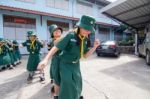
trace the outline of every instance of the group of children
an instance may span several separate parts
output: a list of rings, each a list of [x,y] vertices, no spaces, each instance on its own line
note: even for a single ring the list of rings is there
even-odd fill
[[[15,40],[11,41],[7,39],[1,38],[0,39],[0,71],[1,71],[7,68],[9,69],[13,69],[13,68],[21,63],[20,58],[21,60],[21,55],[19,49],[19,45],[17,41]]]
[[[81,96],[82,90],[82,77],[80,69],[80,61],[81,59],[89,57],[93,53],[100,44],[99,40],[97,38],[94,42],[94,44],[92,48],[90,45],[90,35],[92,35],[92,33],[95,33],[95,28],[94,30],[95,22],[96,22],[94,18],[89,16],[83,15],[77,24],[74,30],[67,33],[67,35],[62,38],[61,37],[62,31],[63,33],[62,28],[61,28],[56,25],[51,25],[49,28],[50,34],[51,32],[52,42],[48,45],[52,45],[49,48],[50,51],[48,53],[44,59],[39,63],[38,68],[39,70],[43,70],[47,65],[49,60],[51,59],[51,65],[50,72],[52,81],[50,82],[54,83],[54,87],[52,88],[51,92],[54,93],[54,99],[83,99],[83,96]]]
[[[44,73],[44,68],[48,63],[49,59],[51,58],[50,70],[50,74],[51,82],[54,85],[51,90],[54,96],[54,99],[84,99],[81,95],[82,89],[82,78],[80,68],[80,59],[85,58],[91,55],[96,49],[99,45],[101,43],[97,40],[95,40],[94,45],[91,49],[88,41],[90,35],[95,32],[94,26],[95,24],[95,20],[94,18],[89,16],[83,15],[78,23],[76,24],[77,26],[74,30],[68,33],[65,37],[61,38],[62,32],[63,34],[63,29],[55,24],[52,24],[49,28],[50,35],[51,40],[50,41],[47,45],[49,51],[45,58],[41,62],[41,56],[40,52],[43,47],[45,46],[45,42],[42,42],[38,40],[37,36],[34,31],[28,31],[27,34],[27,40],[21,44],[20,43],[20,47],[26,47],[27,51],[29,52],[29,56],[27,66],[27,70],[29,73],[28,78],[27,76],[27,81],[31,83],[36,70],[40,71],[40,81],[44,81],[45,80]],[[20,64],[20,54],[19,47],[18,43],[14,40],[15,41],[11,42],[2,38],[0,38],[0,67],[8,66],[11,70],[16,64]]]

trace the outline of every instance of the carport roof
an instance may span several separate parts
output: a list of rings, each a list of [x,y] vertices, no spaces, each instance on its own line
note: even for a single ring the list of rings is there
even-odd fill
[[[102,13],[108,16],[118,20],[126,24],[138,29],[141,28],[145,27],[146,24],[150,22],[150,0],[119,0],[105,7],[101,10]]]

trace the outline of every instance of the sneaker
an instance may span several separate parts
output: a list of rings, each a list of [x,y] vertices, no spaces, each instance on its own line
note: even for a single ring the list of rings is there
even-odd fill
[[[45,81],[45,77],[44,76],[40,76],[40,82]]]
[[[12,65],[9,65],[8,69],[14,69]]]

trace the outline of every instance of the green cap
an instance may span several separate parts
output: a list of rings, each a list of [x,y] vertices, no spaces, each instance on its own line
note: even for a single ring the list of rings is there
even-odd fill
[[[6,41],[2,38],[0,38],[0,42],[4,42]]]
[[[53,34],[55,30],[60,29],[62,33],[63,31],[63,29],[62,28],[57,26],[56,24],[53,24],[49,26],[49,31],[52,38],[53,38]]]
[[[36,36],[36,34],[32,31],[28,31],[27,34],[28,38],[30,36]]]
[[[95,18],[94,18],[90,16],[83,15],[79,21],[76,25],[86,30],[88,30],[92,32],[90,33],[95,33],[95,28],[94,30],[95,22],[96,22]]]
[[[15,40],[12,41],[13,44],[17,44],[18,42]]]

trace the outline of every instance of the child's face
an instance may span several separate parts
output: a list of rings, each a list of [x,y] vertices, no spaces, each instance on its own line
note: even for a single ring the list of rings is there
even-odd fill
[[[56,29],[53,34],[54,38],[56,37],[60,37],[61,35],[62,34],[60,29]]]
[[[83,37],[88,37],[88,36],[91,32],[91,31],[83,29],[84,28],[80,28],[80,35],[85,36]]]
[[[29,39],[32,41],[36,39],[36,36],[32,35],[33,36],[29,36]]]

